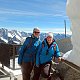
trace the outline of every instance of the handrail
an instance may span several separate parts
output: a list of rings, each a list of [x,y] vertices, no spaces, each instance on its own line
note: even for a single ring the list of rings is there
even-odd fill
[[[76,71],[80,73],[80,67],[71,62],[70,62],[66,60],[64,60],[64,63]]]

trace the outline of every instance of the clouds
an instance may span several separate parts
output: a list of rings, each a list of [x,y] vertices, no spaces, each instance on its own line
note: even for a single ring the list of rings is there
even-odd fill
[[[0,14],[1,14],[5,15],[3,14],[7,15],[11,15],[24,16],[55,16],[53,17],[58,16],[63,16],[65,15],[59,14],[50,13],[40,12],[36,12],[32,11],[34,12],[28,11],[24,11],[18,10],[6,9],[0,9]]]
[[[47,27],[45,28],[50,27],[52,28],[53,25],[53,27],[56,26],[61,26],[59,27],[63,26],[64,19],[67,19],[66,12],[66,0],[45,0],[47,1],[43,0],[0,0],[0,25],[9,26],[14,26],[12,25],[17,26],[30,26],[32,27],[36,25],[36,26]]]
[[[61,14],[64,16],[65,14],[64,9],[63,5],[64,6],[64,2],[63,4],[59,1],[57,2],[54,0],[48,1],[50,0],[44,1],[46,0],[33,0],[35,1],[31,0],[22,0],[24,1],[20,0],[12,0],[14,1],[10,0],[6,0],[8,1],[3,0],[4,1],[1,0],[0,1],[2,1],[2,4],[0,3],[1,4],[0,9],[0,14],[7,14],[5,15],[9,14],[12,15],[10,14],[15,15],[19,15],[24,16],[22,15],[27,16],[53,16]]]

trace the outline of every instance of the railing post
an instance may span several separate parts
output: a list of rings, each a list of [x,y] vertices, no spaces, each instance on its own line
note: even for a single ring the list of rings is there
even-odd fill
[[[15,68],[15,46],[13,44],[13,71]]]

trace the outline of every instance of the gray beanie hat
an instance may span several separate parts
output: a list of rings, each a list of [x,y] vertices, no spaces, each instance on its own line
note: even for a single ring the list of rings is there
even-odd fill
[[[53,34],[54,33],[50,32],[46,34],[48,35],[46,37],[50,36],[51,37],[53,38]]]
[[[33,29],[33,33],[34,32],[38,30],[40,31],[41,30],[37,27]]]

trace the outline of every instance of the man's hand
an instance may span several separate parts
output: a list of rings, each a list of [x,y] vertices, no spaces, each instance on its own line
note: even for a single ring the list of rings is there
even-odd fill
[[[65,60],[61,57],[58,58],[59,63],[60,61],[64,61]]]
[[[62,58],[60,56],[58,59],[58,62],[60,62]]]

